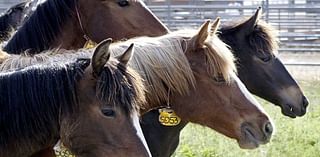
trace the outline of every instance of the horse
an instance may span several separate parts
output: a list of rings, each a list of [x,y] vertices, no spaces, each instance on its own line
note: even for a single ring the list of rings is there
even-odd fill
[[[215,34],[221,20],[218,19],[213,23],[206,21],[196,33],[193,31],[189,32],[185,30],[178,32],[173,32],[163,36],[154,38],[144,37],[129,40],[125,42],[121,42],[111,46],[110,51],[115,56],[125,49],[129,43],[135,43],[135,53],[132,60],[129,61],[128,65],[137,71],[144,79],[147,90],[146,97],[149,106],[144,109],[141,113],[142,115],[151,109],[162,107],[171,107],[182,120],[195,123],[209,127],[231,138],[236,139],[241,148],[250,149],[256,148],[261,144],[268,143],[272,135],[273,127],[268,116],[238,78],[235,73],[236,69],[233,56],[229,49]]]
[[[34,153],[49,146],[53,146],[59,138],[68,149],[77,156],[82,157],[91,157],[114,156],[149,156],[149,152],[146,146],[139,123],[138,116],[139,108],[145,104],[144,86],[138,74],[126,65],[132,54],[132,46],[116,59],[110,57],[110,53],[108,49],[112,40],[105,40],[98,45],[94,51],[84,52],[76,57],[69,56],[64,50],[58,50],[64,52],[63,55],[52,57],[44,54],[33,60],[42,60],[42,63],[36,63],[27,67],[23,67],[16,69],[11,68],[3,71],[0,75],[0,87],[1,91],[0,106],[0,127],[2,128],[0,132],[0,157],[13,157],[30,156]],[[35,56],[24,56],[19,58],[20,62],[28,61]]]
[[[261,8],[259,7],[254,15],[247,19],[229,23],[221,26],[218,33],[220,39],[229,45],[237,59],[237,67],[238,75],[240,79],[252,93],[270,102],[277,104],[281,102],[282,109],[282,113],[293,118],[297,116],[301,116],[305,114],[308,101],[294,80],[283,65],[280,60],[276,55],[278,44],[277,32],[269,25],[260,19],[261,13]],[[158,122],[159,114],[159,110],[154,110],[142,116],[141,125],[150,150],[154,157],[168,157],[172,155],[178,146],[180,133],[187,124],[187,121],[182,121],[179,125],[172,127],[164,126]],[[294,106],[290,108],[284,106],[289,104]]]
[[[278,38],[274,35],[279,34],[272,27],[262,20],[260,20],[261,10],[261,6],[252,17],[247,20],[229,24],[226,25],[220,29],[221,35],[221,39],[226,43],[231,46],[236,53],[233,54],[239,59],[238,66],[239,78],[243,81],[250,92],[276,105],[281,107],[281,113],[292,118],[305,115],[307,110],[307,107],[309,103],[307,99],[296,82],[288,72],[281,61],[277,56],[278,46]]]
[[[268,116],[246,89],[239,79],[235,75],[236,68],[233,62],[233,55],[222,41],[218,39],[215,32],[220,20],[218,20],[213,24],[208,21],[196,32],[177,32],[159,37],[143,37],[127,40],[129,41],[113,43],[110,47],[110,52],[115,58],[128,47],[129,43],[135,43],[135,53],[132,59],[128,62],[128,66],[136,70],[142,76],[147,89],[146,98],[148,105],[144,107],[140,114],[144,114],[149,110],[169,105],[177,114],[181,119],[207,126],[227,136],[236,140],[242,148],[252,149],[269,142],[273,131],[273,126]]]
[[[36,9],[13,36],[3,48],[7,53],[16,54],[26,51],[33,54],[46,50],[54,48],[73,49],[82,48],[85,43],[90,40],[98,43],[107,38],[112,38],[116,40],[138,36],[156,36],[166,34],[168,30],[153,14],[144,4],[141,0],[108,0],[104,1],[98,0],[62,0],[47,0],[38,5]]]
[[[25,13],[28,8],[28,3],[26,2],[21,2],[11,7],[1,14],[0,19],[0,42],[2,42],[8,40],[11,36],[11,32],[17,29],[21,24],[23,22],[24,16]]]

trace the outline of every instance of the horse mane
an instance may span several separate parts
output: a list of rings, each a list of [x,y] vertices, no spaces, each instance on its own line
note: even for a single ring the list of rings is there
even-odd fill
[[[120,42],[112,45],[110,49],[113,55],[118,55],[131,43],[135,43],[135,54],[129,65],[139,72],[142,77],[146,80],[147,96],[147,101],[153,103],[160,104],[158,103],[168,102],[168,90],[171,92],[177,92],[180,94],[187,94],[190,88],[195,87],[195,78],[188,60],[185,55],[185,51],[183,47],[185,47],[186,41],[191,38],[194,33],[182,33],[178,31],[159,37],[142,37],[131,39],[125,42]],[[210,38],[206,43],[208,50],[206,53],[209,69],[207,70],[213,71],[214,76],[222,74],[228,79],[230,75],[229,72],[235,69],[232,54],[225,46],[217,37],[212,37],[212,41]],[[216,50],[222,48],[221,50]]]
[[[28,19],[8,42],[3,49],[6,51],[13,54],[19,54],[27,50],[31,50],[28,52],[38,52],[44,50],[50,49],[50,45],[61,31],[67,20],[72,17],[78,0],[47,0],[44,2],[39,4],[36,9]]]
[[[3,131],[0,131],[0,145],[4,146],[10,141],[19,141],[19,148],[29,148],[23,150],[38,150],[41,148],[33,148],[36,146],[40,147],[39,142],[47,141],[51,137],[53,132],[59,135],[59,121],[61,111],[65,110],[71,113],[77,109],[78,99],[75,92],[76,84],[83,74],[84,69],[90,64],[90,60],[93,50],[70,51],[64,50],[51,51],[45,53],[30,56],[26,55],[11,55],[3,64],[12,65],[11,68],[0,74],[0,90],[5,91],[0,99],[0,114],[0,124],[0,128],[7,128]],[[127,114],[133,113],[145,104],[145,90],[141,79],[139,75],[131,69],[124,66],[117,61],[113,59],[106,64],[97,83],[96,89],[97,97],[107,103],[117,105],[124,109]],[[5,152],[10,146],[0,148],[0,156],[4,156],[1,152]],[[27,64],[13,64],[9,62],[18,62],[19,60]],[[61,91],[56,89],[61,87]]]
[[[263,20],[259,19],[256,26],[255,25],[254,31],[249,34],[246,38],[248,41],[249,45],[253,48],[254,52],[260,52],[269,53],[274,56],[276,54],[279,47],[278,31],[273,27],[267,23]],[[219,30],[222,34],[233,34],[237,31],[246,23],[249,18],[243,18],[243,19],[232,21],[227,23],[223,25],[222,26]]]
[[[6,71],[13,71],[17,69],[23,68],[37,64],[40,64],[54,62],[60,61],[61,62],[76,58],[90,58],[92,54],[92,50],[79,49],[78,51],[72,50],[57,49],[54,49],[50,50],[46,50],[39,54],[31,54],[26,51],[20,55],[8,54],[5,52],[0,50],[0,70],[1,72]]]
[[[46,140],[51,140],[55,139],[57,134],[59,135],[59,119],[62,113],[72,113],[75,109],[77,104],[75,87],[78,79],[82,76],[84,68],[88,66],[89,60],[85,61],[81,60],[81,62],[77,61],[68,63],[61,63],[57,62],[44,65],[37,65],[14,71],[0,74],[0,90],[3,91],[0,100],[0,127],[5,129],[0,130],[0,156],[25,156],[24,152],[19,152],[25,150],[29,151],[38,150],[42,147],[38,144]],[[13,151],[12,148],[20,148]],[[18,154],[16,155],[8,155],[10,154]]]

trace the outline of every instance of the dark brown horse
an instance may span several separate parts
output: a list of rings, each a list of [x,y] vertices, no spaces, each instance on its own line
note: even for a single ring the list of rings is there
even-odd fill
[[[136,73],[126,66],[132,53],[132,46],[122,55],[116,59],[111,59],[110,54],[108,50],[111,40],[106,40],[96,47],[91,61],[88,56],[92,56],[92,51],[88,52],[84,52],[76,58],[68,55],[74,53],[61,51],[62,55],[53,57],[47,54],[43,54],[37,58],[30,57],[10,56],[14,58],[18,57],[20,62],[27,62],[31,59],[38,60],[42,60],[42,64],[36,63],[25,68],[7,71],[0,74],[0,88],[2,92],[0,100],[0,129],[0,157],[13,157],[30,156],[34,153],[49,146],[54,146],[58,139],[77,156],[82,157],[102,157],[106,155],[115,157],[124,156],[149,156],[148,150],[143,143],[143,137],[139,126],[137,113],[142,104],[145,102],[144,91],[140,77]],[[8,61],[2,64],[10,64]]]
[[[7,53],[18,54],[26,50],[30,53],[39,53],[44,50],[54,48],[77,49],[83,46],[88,38],[98,43],[104,39],[108,38],[112,38],[116,40],[138,36],[156,36],[164,34],[168,32],[167,28],[157,19],[143,3],[141,0],[89,0],[48,0],[39,5],[26,22],[21,27],[4,48]]]
[[[3,13],[0,17],[0,42],[6,41],[7,40],[11,37],[11,33],[17,29],[21,24],[23,22],[24,16],[27,12],[28,8],[28,3],[26,2],[22,2],[20,3],[15,5],[11,7]]]
[[[259,8],[255,14],[251,18],[235,23],[233,22],[221,27],[219,37],[231,47],[233,53],[237,58],[237,68],[239,77],[250,91],[259,96],[271,102],[281,106],[283,114],[292,117],[301,116],[305,114],[306,109],[308,102],[297,84],[287,71],[274,52],[276,52],[278,47],[278,40],[276,36],[277,32],[269,25],[260,19],[260,15],[261,9]],[[149,147],[151,152],[154,157],[168,157],[173,154],[179,143],[179,139],[180,133],[187,123],[186,121],[182,121],[178,126],[172,127],[168,127],[164,126],[158,122],[159,114],[159,110],[153,110],[143,116],[142,119],[141,125]],[[285,106],[291,104],[294,108],[285,107]]]

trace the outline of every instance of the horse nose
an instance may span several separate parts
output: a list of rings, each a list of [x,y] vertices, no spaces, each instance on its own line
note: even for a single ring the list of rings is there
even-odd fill
[[[304,96],[303,97],[303,107],[306,108],[308,108],[306,107],[310,104],[309,103],[308,99]]]
[[[267,139],[271,139],[270,138],[273,132],[273,128],[272,123],[268,121],[268,122],[265,123],[263,127],[263,132],[265,135]]]

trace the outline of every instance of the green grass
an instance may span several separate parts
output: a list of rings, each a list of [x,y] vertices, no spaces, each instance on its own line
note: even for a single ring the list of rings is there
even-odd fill
[[[310,102],[307,114],[301,118],[291,119],[282,115],[279,107],[276,107],[263,100],[259,99],[259,101],[272,118],[275,124],[276,131],[270,143],[254,150],[246,150],[240,149],[236,141],[228,138],[210,129],[194,124],[189,124],[183,131],[181,135],[180,145],[174,155],[174,157],[320,157],[320,81],[306,82],[308,81],[301,81],[299,83]]]

